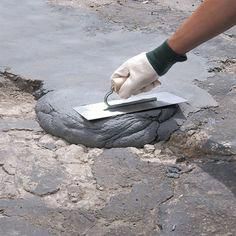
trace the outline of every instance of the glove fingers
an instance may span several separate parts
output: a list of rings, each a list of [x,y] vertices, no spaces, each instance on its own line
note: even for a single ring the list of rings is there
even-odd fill
[[[133,93],[133,85],[132,81],[128,78],[125,82],[121,87],[119,91],[119,96],[124,99],[126,99],[130,97]]]
[[[125,63],[123,64],[112,74],[111,79],[116,78],[124,77],[122,78],[128,78],[130,73],[129,74],[129,70]]]
[[[159,80],[157,80],[153,82],[149,85],[140,90],[142,92],[147,92],[160,85],[161,84]]]
[[[161,84],[159,80],[157,80],[153,82],[149,85],[140,90],[138,90],[132,93],[134,94],[131,95],[136,95],[144,92],[148,92],[152,90],[154,88],[160,85]]]
[[[138,90],[132,93],[132,95],[139,95],[137,94],[148,92],[152,90],[153,86],[151,85],[149,86],[148,86],[140,90]]]
[[[133,85],[131,80],[129,79],[127,79],[125,83],[124,83],[120,89],[119,94],[120,97],[123,98],[128,98],[132,95],[136,95],[143,92],[147,92],[151,90],[161,84],[159,80],[156,80],[147,86],[144,87],[144,88],[134,91],[133,89]]]
[[[134,94],[131,95],[137,95],[143,92],[140,90],[138,90],[132,93]]]

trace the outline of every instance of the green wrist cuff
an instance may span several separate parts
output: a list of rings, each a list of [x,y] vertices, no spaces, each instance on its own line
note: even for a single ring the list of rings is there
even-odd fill
[[[148,60],[152,66],[159,76],[161,76],[165,74],[176,62],[182,62],[187,60],[187,56],[185,55],[180,55],[173,51],[169,46],[166,40],[162,45],[155,49],[147,53],[146,54]]]

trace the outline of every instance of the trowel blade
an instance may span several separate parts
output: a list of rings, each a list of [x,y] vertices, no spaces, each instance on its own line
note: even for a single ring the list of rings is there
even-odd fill
[[[115,109],[108,109],[107,105],[104,102],[86,105],[75,107],[73,109],[86,119],[90,121],[91,120],[96,120],[111,117],[129,113],[133,113],[135,112],[149,110],[158,108],[182,103],[187,102],[187,100],[183,98],[167,92],[159,92],[161,93],[154,94],[144,95],[136,97],[133,97],[126,100],[116,100],[110,101],[110,105],[115,105],[130,102],[133,104],[124,106],[124,107],[120,106]],[[151,99],[153,98],[156,97],[156,100],[146,101],[148,102],[143,102],[143,99]],[[138,103],[139,100],[142,100],[142,103]]]

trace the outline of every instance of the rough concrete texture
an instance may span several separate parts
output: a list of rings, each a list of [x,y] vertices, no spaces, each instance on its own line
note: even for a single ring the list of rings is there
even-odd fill
[[[211,159],[205,156],[198,160],[190,159],[183,163],[184,158],[178,157],[163,143],[152,145],[145,145],[144,149],[130,148],[104,150],[100,149],[90,149],[80,145],[69,144],[63,140],[47,134],[36,125],[34,109],[35,102],[32,95],[19,90],[12,81],[0,77],[0,128],[0,191],[0,235],[12,236],[17,235],[35,236],[60,235],[64,236],[79,235],[93,236],[148,235],[233,235],[236,229],[235,224],[236,215],[235,208],[235,158],[211,157]],[[30,122],[22,123],[22,117],[26,117]]]
[[[220,163],[208,163],[199,166],[193,171],[194,175],[187,175],[180,179],[175,187],[175,197],[161,206],[159,213],[164,216],[161,219],[163,223],[162,226],[164,232],[171,232],[167,235],[226,235],[234,235],[233,231],[227,230],[233,226],[236,216],[234,207],[233,207],[235,199],[235,190],[232,183],[227,187],[228,177],[231,181],[234,174],[234,164],[230,163],[226,164]],[[223,197],[224,201],[222,203],[221,201]],[[229,170],[229,176],[227,173]]]
[[[0,154],[1,159],[0,210],[0,234],[9,236],[18,235],[71,235],[94,235],[98,236],[109,235],[190,235],[232,235],[236,229],[234,224],[236,216],[235,207],[235,179],[231,178],[235,175],[234,162],[208,160],[207,158],[202,162],[175,164],[175,157],[171,156],[166,157],[153,146],[147,145],[143,151],[133,148],[103,150],[95,149],[89,150],[81,146],[75,145],[69,145],[61,140],[37,131],[12,130],[1,134],[0,146],[5,148]],[[12,140],[16,141],[14,146],[9,145]]]
[[[139,146],[159,140],[163,140],[162,135],[166,132],[165,139],[175,129],[176,125],[175,120],[168,120],[174,113],[172,108],[161,117],[169,121],[167,126],[165,122],[159,126],[158,118],[160,111],[140,113],[130,118],[130,115],[93,124],[83,121],[79,115],[73,112],[71,104],[75,106],[103,101],[104,96],[110,87],[110,75],[123,61],[143,51],[147,51],[157,46],[169,36],[163,30],[150,33],[138,31],[128,31],[108,21],[107,17],[103,17],[90,9],[67,7],[60,7],[54,4],[49,5],[45,0],[35,1],[28,1],[11,8],[12,2],[2,1],[0,7],[2,11],[0,24],[2,29],[0,50],[3,56],[0,60],[1,65],[10,67],[14,73],[23,75],[28,78],[40,79],[44,82],[42,89],[43,93],[53,90],[52,94],[46,96],[38,103],[36,111],[38,115],[40,125],[49,133],[62,137],[71,142],[85,144],[91,147],[108,147]],[[172,92],[189,100],[189,104],[182,109],[185,114],[207,107],[217,105],[214,99],[204,90],[193,84],[193,79],[203,80],[207,78],[206,61],[199,56],[190,53],[188,62],[176,66],[167,75],[162,78],[162,87],[151,92],[165,91]],[[153,5],[157,11],[164,11],[167,16],[170,12],[165,2],[159,6],[130,1],[131,6],[123,7],[126,12],[136,5],[139,10],[142,5],[147,13]],[[149,23],[157,21],[156,16],[148,13],[147,16]],[[115,3],[113,11],[121,5]],[[20,22],[18,19],[18,15],[22,16]],[[171,127],[165,131],[163,127]],[[119,131],[115,129],[119,125]],[[90,129],[91,125],[95,128]],[[27,53],[24,52],[27,47]]]
[[[169,143],[170,147],[180,149],[187,155],[192,156],[201,156],[203,153],[213,155],[226,155],[228,156],[236,154],[235,127],[235,83],[236,85],[235,76],[235,72],[236,68],[235,63],[235,59],[226,59],[228,60],[223,60],[215,67],[210,70],[217,72],[213,76],[202,82],[196,81],[197,85],[208,91],[215,99],[219,105],[218,107],[202,110],[196,113],[191,114],[186,121],[183,126],[181,126],[180,130],[173,135]]]
[[[52,134],[63,138],[71,143],[79,144],[78,143],[91,147],[104,147],[108,148],[115,147],[127,147],[132,146],[141,147],[146,144],[168,139],[171,133],[178,128],[177,123],[173,117],[178,112],[178,106],[174,106],[142,112],[132,114],[128,114],[98,121],[87,121],[72,109],[77,103],[79,97],[76,92],[76,89],[65,89],[53,93],[49,93],[39,100],[36,107],[37,116],[40,124],[46,131]]]
[[[64,236],[83,235],[90,236],[153,235],[191,235],[234,235],[236,218],[235,207],[235,125],[235,27],[229,31],[195,50],[200,56],[190,56],[190,63],[181,66],[174,75],[178,78],[174,84],[172,77],[166,77],[166,81],[173,82],[173,87],[183,85],[183,80],[177,85],[183,69],[192,65],[194,76],[184,74],[184,79],[191,80],[187,84],[193,86],[193,80],[197,93],[192,93],[193,89],[186,90],[191,102],[198,102],[198,97],[191,94],[198,94],[204,101],[204,96],[216,100],[219,106],[207,108],[211,104],[207,98],[205,105],[200,101],[179,130],[173,134],[169,142],[159,142],[153,145],[145,145],[143,149],[129,148],[104,150],[87,148],[81,145],[74,145],[45,133],[36,122],[34,108],[36,102],[31,94],[21,91],[16,85],[24,89],[31,87],[33,81],[23,81],[23,88],[21,76],[10,81],[0,76],[0,235],[12,236],[17,235],[60,235]],[[83,25],[82,21],[74,21],[73,13],[82,16],[81,11],[74,11],[70,8],[58,7],[53,6],[49,8],[44,1],[4,1],[0,2],[1,46],[1,67],[10,66],[16,73],[20,72],[24,75],[31,74],[28,78],[45,78],[45,90],[74,87],[77,82],[84,88],[88,88],[87,74],[81,81],[77,80],[78,71],[86,71],[86,68],[77,67],[78,63],[63,66],[71,54],[78,54],[75,48],[65,48],[63,28],[67,27],[68,42],[75,42],[72,36],[76,32],[75,25],[83,26],[87,34],[93,34],[105,27],[107,31],[111,30],[110,23],[100,28]],[[100,1],[112,4],[100,6],[98,1],[76,1],[85,5],[92,2],[98,4],[89,8],[113,22],[118,22],[119,28],[130,29],[168,33],[186,16],[186,12],[167,7],[178,5],[177,1],[165,1],[167,5],[163,6],[161,1],[127,1]],[[107,88],[100,88],[92,102],[100,100]],[[130,55],[128,51],[114,61],[114,66]],[[132,54],[138,52],[141,47],[145,47],[140,39],[137,47],[133,45]],[[205,62],[201,56],[208,59],[210,74],[204,73]],[[86,102],[88,96],[82,88],[80,102]],[[58,21],[58,16],[71,19],[72,22]],[[63,53],[58,51],[57,43],[62,45]],[[52,35],[63,36],[54,41]],[[91,68],[91,78],[97,76]],[[101,75],[103,66],[97,71]],[[196,66],[197,57],[201,63]],[[138,32],[136,37],[145,35]],[[44,25],[50,26],[47,32]],[[66,57],[61,60],[62,54]],[[37,22],[43,22],[43,26]],[[34,87],[29,92],[34,91]]]

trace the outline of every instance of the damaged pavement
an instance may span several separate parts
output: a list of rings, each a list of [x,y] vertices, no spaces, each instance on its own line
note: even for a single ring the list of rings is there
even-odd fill
[[[109,85],[109,73],[124,59],[133,54],[153,47],[166,37],[199,1],[191,1],[187,8],[181,8],[168,1],[163,5],[153,0],[145,4],[140,1],[105,1],[100,2],[53,1],[49,2],[41,1],[25,1],[13,8],[7,0],[0,3],[2,32],[1,38],[5,41],[0,47],[3,56],[0,61],[1,71],[11,66],[10,72],[1,73],[0,84],[0,235],[153,235],[234,235],[236,215],[236,191],[235,154],[236,150],[235,131],[235,39],[235,29],[229,31],[195,50],[191,55],[187,65],[189,69],[184,75],[181,65],[163,79],[163,89],[181,95],[184,91],[191,105],[127,115],[99,122],[91,126],[72,111],[71,106],[101,100]],[[28,16],[21,18],[27,26],[24,32],[18,31],[15,16]],[[89,89],[94,87],[98,88],[93,97],[89,97]],[[90,60],[93,66],[89,72],[85,64],[85,60]],[[31,22],[38,23],[38,19],[43,20],[36,31]],[[106,72],[107,79],[102,77],[104,67],[109,67]],[[177,84],[172,79],[177,77],[182,84]],[[119,38],[124,38],[126,42],[119,45]],[[65,44],[73,45],[65,51]],[[131,43],[135,44],[128,53],[127,48],[131,47]],[[150,41],[148,45],[141,44],[146,40]],[[89,46],[91,51],[81,50]],[[2,25],[8,19],[5,29]],[[118,134],[115,126],[120,126]],[[132,13],[125,17],[127,11]],[[105,37],[108,40],[104,46]],[[29,45],[26,51],[24,45]],[[158,39],[153,40],[154,34]],[[97,77],[102,79],[96,82]]]

